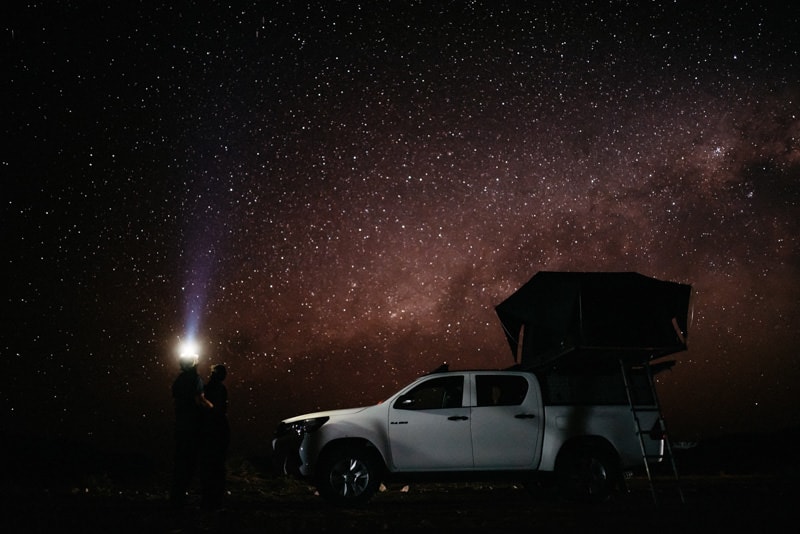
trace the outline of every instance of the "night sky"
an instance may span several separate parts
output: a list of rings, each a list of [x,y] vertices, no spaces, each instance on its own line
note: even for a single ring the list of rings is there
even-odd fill
[[[178,371],[177,342],[193,336],[201,343],[200,373],[206,378],[213,363],[227,364],[234,450],[266,452],[278,419],[314,410],[372,404],[445,361],[453,368],[504,368],[514,363],[494,307],[540,270],[627,271],[693,285],[694,307],[688,349],[658,385],[673,440],[691,440],[741,431],[777,429],[800,424],[800,34],[800,3],[750,2],[572,2],[442,1],[159,3],[156,2],[6,2],[3,8],[2,194],[3,280],[1,423],[6,433],[47,435],[105,446],[170,450],[172,411],[169,388]]]

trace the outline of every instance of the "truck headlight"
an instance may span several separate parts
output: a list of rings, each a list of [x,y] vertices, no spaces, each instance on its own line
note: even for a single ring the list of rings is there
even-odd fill
[[[302,420],[291,423],[281,423],[276,431],[276,438],[287,434],[293,434],[300,438],[304,435],[316,431],[329,420],[329,417],[325,416]]]

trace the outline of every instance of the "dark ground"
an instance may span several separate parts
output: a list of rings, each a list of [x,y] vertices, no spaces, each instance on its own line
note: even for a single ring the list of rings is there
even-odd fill
[[[173,511],[166,502],[168,475],[146,458],[133,455],[106,455],[83,448],[71,451],[61,443],[19,443],[13,450],[4,446],[3,457],[8,468],[3,479],[0,532],[338,532],[405,532],[414,531],[549,532],[606,531],[629,532],[785,532],[794,520],[800,501],[798,459],[790,455],[798,441],[795,429],[781,442],[757,436],[739,436],[701,445],[687,451],[676,451],[684,503],[669,478],[657,478],[655,503],[646,477],[636,476],[629,480],[629,491],[604,504],[582,504],[565,501],[552,493],[532,494],[513,482],[427,484],[391,484],[367,505],[358,509],[337,509],[326,504],[307,484],[272,475],[265,461],[232,458],[229,463],[228,494],[224,510],[211,514],[192,505]]]

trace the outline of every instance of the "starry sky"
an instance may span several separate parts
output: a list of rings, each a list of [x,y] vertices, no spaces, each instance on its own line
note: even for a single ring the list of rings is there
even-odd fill
[[[200,373],[206,377],[213,363],[227,364],[234,450],[265,451],[278,419],[320,409],[372,404],[445,361],[453,368],[504,368],[514,362],[493,308],[540,270],[629,271],[693,286],[694,306],[688,349],[657,386],[674,439],[691,440],[733,432],[778,429],[799,424],[800,333],[800,8],[760,2],[554,2],[386,0],[378,2],[9,2],[3,9],[2,216],[4,286],[1,355],[4,370],[0,422],[10,433],[39,433],[111,446],[169,448],[172,414],[169,386],[177,374],[177,342],[194,336],[201,344]]]

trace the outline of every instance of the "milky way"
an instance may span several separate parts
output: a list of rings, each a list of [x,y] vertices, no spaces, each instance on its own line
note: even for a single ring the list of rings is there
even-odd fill
[[[172,414],[168,388],[177,371],[174,345],[194,327],[204,347],[201,373],[214,363],[227,363],[236,444],[264,448],[277,419],[307,411],[377,402],[406,382],[446,361],[454,368],[505,367],[514,363],[493,308],[540,270],[627,271],[693,285],[695,301],[688,350],[659,386],[669,423],[681,439],[797,424],[798,381],[800,142],[800,18],[797,7],[767,8],[756,3],[672,2],[666,6],[621,2],[568,5],[500,2],[281,3],[278,7],[241,2],[231,7],[101,7],[63,2],[16,8],[5,24],[3,235],[9,251],[5,260],[3,424],[21,432],[39,431],[83,440],[146,442],[168,432]]]

